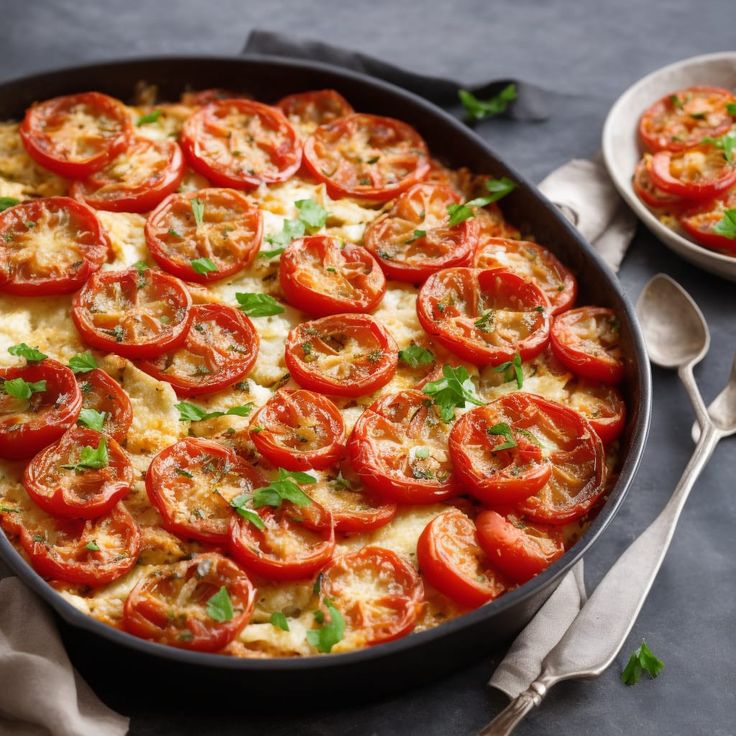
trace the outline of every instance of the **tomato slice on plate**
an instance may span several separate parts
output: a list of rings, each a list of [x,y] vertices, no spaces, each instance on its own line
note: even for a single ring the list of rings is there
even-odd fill
[[[333,560],[324,570],[321,577],[321,593],[343,616],[346,626],[346,637],[368,645],[373,645],[394,640],[411,632],[421,609],[424,593],[421,580],[412,566],[393,551],[378,546],[366,546],[356,552],[341,555]]]
[[[550,320],[550,303],[538,286],[509,271],[454,268],[444,270],[430,277],[421,288],[417,302],[417,313],[422,327],[442,345],[463,359],[479,365],[498,364],[513,359],[517,352],[524,361],[533,358],[543,350],[549,340]]]
[[[725,219],[726,211],[736,208],[736,186],[732,186],[724,196],[685,214],[680,219],[680,224],[685,232],[698,243],[706,247],[716,250],[720,250],[730,254],[736,253],[736,238],[718,231],[717,226]]]
[[[191,539],[208,544],[225,545],[228,540],[229,525],[234,513],[230,504],[232,500],[243,494],[250,496],[255,488],[265,485],[265,481],[260,472],[225,446],[209,440],[189,437],[179,441],[160,452],[153,458],[146,474],[146,488],[149,499],[161,515],[163,527],[185,541]]]
[[[449,450],[458,478],[472,494],[488,505],[516,503],[539,491],[551,477],[551,465],[544,455],[540,443],[530,431],[538,425],[538,407],[535,395],[522,392],[513,392],[485,406],[475,408],[463,414],[454,425],[449,436]]]
[[[24,296],[60,295],[74,292],[82,286],[91,274],[97,271],[106,260],[109,252],[109,240],[93,210],[84,204],[67,197],[52,197],[19,204],[0,213],[0,292]]]
[[[171,275],[150,269],[143,271],[132,269],[94,273],[72,301],[72,318],[84,342],[95,349],[106,352],[113,352],[130,359],[154,358],[181,345],[185,341],[191,318],[191,296],[183,283]]]
[[[622,395],[618,388],[612,385],[593,382],[582,379],[575,379],[565,386],[568,393],[566,403],[588,420],[605,445],[609,444],[620,436],[625,426],[626,406]]]
[[[191,307],[191,321],[184,344],[155,358],[138,363],[139,368],[159,380],[170,383],[179,397],[191,397],[219,391],[245,378],[255,363],[259,349],[259,338],[252,323],[245,315],[229,306],[218,304],[205,304]]]
[[[416,390],[405,390],[379,399],[366,409],[356,423],[348,443],[348,450],[352,464],[364,484],[383,499],[400,503],[421,504],[432,503],[454,496],[459,490],[453,471],[447,444],[447,426],[440,418],[433,404],[426,394]]]
[[[445,268],[468,265],[478,238],[478,226],[476,220],[472,218],[453,226],[449,225],[448,206],[459,203],[460,197],[447,186],[425,183],[415,185],[400,195],[389,212],[370,223],[366,229],[364,240],[366,248],[377,258],[386,276],[391,279],[417,284],[424,281],[432,274]]]
[[[494,561],[494,565],[512,580],[518,583],[523,583],[540,573],[561,556],[565,550],[562,534],[554,527],[540,524],[531,524],[518,518],[514,514],[505,517],[492,510],[487,510],[480,513],[475,520],[478,542],[489,558]]]
[[[262,217],[259,209],[241,193],[232,189],[209,188],[192,192],[173,194],[161,203],[148,217],[145,228],[146,241],[151,255],[161,268],[185,280],[201,283],[209,283],[231,276],[249,265],[255,257],[260,247],[262,238]],[[198,259],[209,259],[208,269],[194,269]]]
[[[279,275],[281,288],[290,304],[314,316],[326,316],[338,313],[353,312],[361,313],[374,311],[382,300],[386,289],[386,280],[380,267],[369,251],[360,246],[348,243],[343,245],[336,239],[328,236],[316,235],[293,241],[280,257]]]
[[[39,363],[0,369],[0,458],[19,459],[30,457],[43,448],[59,439],[76,421],[82,405],[82,397],[72,370],[53,360],[47,359]],[[25,382],[25,388],[19,381]]]
[[[293,378],[303,387],[319,392],[339,396],[356,397],[371,393],[388,383],[395,373],[398,359],[398,348],[392,336],[376,319],[364,314],[339,314],[300,324],[289,332],[285,348],[285,362]]]
[[[651,154],[645,154],[637,165],[633,180],[633,188],[638,197],[649,207],[666,211],[677,212],[689,204],[686,200],[662,190],[655,185],[650,174],[650,170],[652,158]]]
[[[132,404],[127,394],[115,380],[102,370],[96,368],[88,372],[76,374],[76,378],[82,397],[82,409],[91,409],[104,414],[102,432],[120,442],[125,440],[133,418]]]
[[[127,146],[132,133],[132,122],[128,112],[120,101],[98,92],[88,92],[54,98],[32,105],[27,111],[19,130],[22,141],[30,156],[42,166],[61,176],[69,178],[84,178],[103,167]]]
[[[172,565],[160,566],[137,583],[126,599],[123,612],[123,626],[129,632],[137,636],[171,646],[203,652],[216,652],[231,642],[247,624],[254,608],[256,592],[248,576],[231,561],[217,553],[206,553]],[[217,606],[213,605],[218,599],[224,603]]]
[[[725,159],[723,151],[713,145],[705,144],[677,152],[661,151],[653,156],[649,172],[654,185],[668,194],[691,200],[711,199],[720,195],[736,181],[736,162]]]
[[[304,144],[304,163],[313,176],[326,184],[328,192],[332,198],[351,197],[380,201],[391,199],[422,179],[429,173],[430,161],[426,144],[415,130],[403,122],[390,118],[356,113],[319,126]]]
[[[310,135],[320,125],[330,123],[337,119],[353,113],[353,108],[338,92],[332,89],[326,89],[292,94],[281,99],[276,105],[293,125],[304,135]]]
[[[254,101],[239,98],[214,101],[193,114],[186,122],[182,130],[181,144],[193,169],[217,185],[239,189],[256,187],[263,183],[272,184],[286,181],[300,168],[302,156],[302,147],[296,132],[280,110]]]
[[[92,174],[86,180],[73,182],[70,192],[75,198],[85,201],[89,206],[103,210],[140,213],[149,211],[179,186],[185,170],[184,157],[178,144],[171,140],[156,141],[143,137],[134,139],[128,147],[102,169]]]
[[[79,466],[81,451],[86,447],[98,449],[104,436],[92,429],[74,428],[63,435],[58,441],[39,452],[26,467],[23,479],[24,486],[30,497],[46,512],[57,517],[85,519],[93,519],[106,513],[129,492],[134,479],[133,469],[127,456],[118,443],[112,438],[105,439],[106,453],[105,464],[100,468]]]
[[[503,578],[492,566],[478,543],[475,526],[469,517],[458,509],[452,509],[438,515],[424,529],[417,543],[417,560],[422,574],[438,590],[462,606],[469,608],[477,608],[502,594],[507,587]]]
[[[129,512],[120,503],[108,513],[95,519],[56,519],[50,516],[42,527],[22,526],[20,533],[20,542],[36,572],[46,578],[62,580],[70,583],[95,587],[105,585],[123,576],[136,565],[141,546],[141,535],[137,524]]]
[[[577,296],[577,281],[570,271],[546,248],[533,242],[503,238],[484,238],[479,243],[474,256],[474,267],[481,269],[493,269],[498,268],[510,271],[536,284],[546,294],[551,306],[550,313],[554,315],[572,307]]]
[[[298,506],[286,500],[277,508],[267,506],[261,507],[251,513],[257,513],[261,523],[258,527],[250,520],[241,517],[233,518],[230,525],[230,553],[244,569],[268,579],[281,581],[306,579],[312,576],[330,560],[335,549],[335,534],[333,521],[329,512],[313,500],[308,505]]]
[[[624,365],[620,343],[620,328],[618,319],[614,311],[608,308],[584,306],[564,313],[556,317],[552,326],[550,340],[553,353],[564,365],[579,376],[595,381],[614,384],[620,382],[624,375]]]
[[[281,389],[253,415],[250,425],[250,437],[256,448],[272,465],[292,471],[327,468],[342,456],[346,443],[345,427],[342,415],[333,402],[323,395],[303,389],[293,390]]]
[[[667,150],[680,151],[698,144],[705,136],[717,137],[726,133],[733,124],[734,120],[728,109],[728,105],[736,103],[736,97],[733,92],[723,88],[707,86],[694,86],[666,95],[649,107],[642,115],[639,125],[640,136],[645,146],[653,151]]]

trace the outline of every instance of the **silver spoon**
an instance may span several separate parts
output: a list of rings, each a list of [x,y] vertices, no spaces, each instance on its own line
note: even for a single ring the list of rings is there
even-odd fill
[[[677,369],[695,409],[702,430],[695,449],[671,497],[658,517],[624,552],[605,576],[561,639],[542,661],[540,676],[480,732],[478,736],[508,736],[530,710],[540,704],[551,686],[566,679],[597,677],[611,664],[625,642],[651,587],[669,546],[685,501],[719,440],[736,432],[736,369],[732,374],[715,414],[716,424],[707,413],[691,370],[706,354],[709,344],[709,334],[702,314],[688,294],[670,278],[660,274],[646,284],[637,304],[637,310],[644,332],[650,360],[661,366]]]

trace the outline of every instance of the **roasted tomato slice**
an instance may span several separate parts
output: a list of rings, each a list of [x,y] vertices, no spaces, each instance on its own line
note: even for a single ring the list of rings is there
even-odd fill
[[[154,359],[139,362],[138,367],[158,379],[170,383],[180,397],[190,397],[219,391],[240,381],[249,373],[255,362],[259,351],[259,338],[250,320],[242,313],[228,306],[219,304],[208,304],[191,307],[191,323],[183,345]]]
[[[336,239],[328,236],[316,235],[293,241],[280,257],[279,275],[281,288],[290,304],[314,316],[326,316],[338,313],[352,312],[363,313],[375,310],[383,298],[386,288],[386,280],[377,262],[365,248],[352,244],[343,245]]]
[[[454,475],[447,444],[447,425],[441,420],[428,396],[417,390],[405,390],[379,399],[366,409],[356,422],[348,444],[349,455],[354,468],[363,483],[382,498],[399,503],[432,503],[452,496],[459,491]]]
[[[643,113],[639,125],[639,131],[643,144],[652,151],[668,150],[673,151],[680,151],[698,144],[706,136],[716,137],[725,134],[733,124],[733,118],[728,109],[728,105],[736,103],[736,97],[733,92],[723,88],[704,86],[696,86],[674,92],[658,100]]]
[[[250,437],[256,448],[271,464],[291,471],[326,468],[339,460],[344,451],[346,439],[344,421],[340,412],[333,402],[323,395],[303,389],[293,390],[281,389],[254,414],[250,424]]]
[[[262,217],[259,209],[237,190],[212,188],[185,193],[173,194],[164,201],[148,217],[145,228],[145,236],[150,253],[161,268],[183,279],[200,283],[208,283],[228,277],[248,266],[254,259],[260,247],[262,238]]]
[[[528,518],[539,522],[560,525],[576,519],[587,513],[604,493],[606,476],[605,454],[602,442],[590,423],[574,410],[559,403],[536,396],[519,392],[510,396],[526,396],[527,415],[516,423],[517,428],[526,423],[531,436],[542,446],[544,455],[551,465],[551,475],[547,483],[535,494],[518,503],[515,507]]]
[[[324,570],[321,577],[321,593],[343,616],[346,626],[346,638],[357,644],[373,645],[397,639],[411,632],[421,609],[424,593],[421,580],[412,566],[397,554],[385,548],[374,546],[366,546],[357,551],[336,557]]]
[[[692,200],[712,199],[720,195],[736,181],[736,161],[726,159],[722,150],[713,145],[705,144],[677,152],[661,151],[653,156],[649,172],[654,185],[668,194]]]
[[[283,98],[275,105],[282,111],[289,121],[295,127],[305,136],[311,135],[318,126],[329,123],[337,119],[353,113],[353,108],[337,91],[329,89],[292,94]]]
[[[530,524],[512,514],[506,517],[492,510],[487,510],[480,513],[475,521],[478,541],[488,557],[494,561],[494,565],[512,580],[518,583],[524,583],[544,570],[562,555],[565,550],[562,534],[555,527],[539,524]]]
[[[479,242],[482,242],[488,238],[495,237],[514,239],[518,239],[521,237],[520,230],[506,221],[500,209],[495,202],[482,208],[476,210],[475,220],[477,221],[479,230]]]
[[[82,397],[73,373],[70,369],[55,361],[47,359],[39,363],[0,369],[0,458],[17,459],[30,457],[43,448],[60,438],[76,421],[82,405]]]
[[[85,201],[89,206],[102,210],[142,213],[151,210],[165,197],[177,189],[183,176],[185,168],[183,155],[178,144],[171,140],[158,141],[140,137],[136,139],[121,153],[103,168],[82,181],[75,181],[71,188],[72,196]]]
[[[332,198],[353,197],[379,201],[391,199],[423,179],[429,172],[430,162],[426,144],[414,129],[402,122],[390,118],[355,113],[318,127],[305,143],[304,152],[305,165],[318,180],[324,182]]]
[[[624,429],[626,413],[626,407],[623,397],[617,387],[605,384],[588,381],[584,379],[575,379],[565,386],[568,393],[566,403],[588,420],[605,445],[609,444],[618,438]]]
[[[53,98],[36,104],[28,109],[19,130],[24,146],[32,158],[44,167],[63,177],[72,178],[84,178],[103,167],[127,146],[132,133],[131,118],[125,107],[119,101],[98,92],[89,92]]]
[[[699,244],[712,249],[725,251],[730,254],[736,254],[736,239],[718,230],[718,225],[726,219],[726,211],[736,209],[736,186],[733,186],[724,196],[693,211],[687,213],[680,218],[680,224],[685,232]]]
[[[88,372],[76,374],[76,378],[82,397],[82,409],[91,409],[104,414],[102,432],[120,442],[124,441],[132,423],[133,413],[130,398],[117,382],[101,369],[94,369]]]
[[[519,392],[513,392],[485,406],[475,408],[463,414],[453,427],[449,436],[449,449],[456,475],[472,494],[488,505],[511,504],[521,501],[540,490],[551,477],[551,466],[532,430],[542,431],[541,422],[547,418],[539,413],[535,395]]]
[[[193,169],[217,185],[241,189],[282,182],[290,178],[301,166],[302,150],[297,133],[280,110],[254,101],[242,99],[226,99],[212,102],[193,114],[183,126],[181,144]]]
[[[141,545],[141,537],[138,525],[122,504],[118,504],[109,513],[92,520],[70,519],[49,519],[41,528],[35,528],[23,526],[20,533],[20,541],[35,570],[45,578],[62,580],[70,583],[95,587],[105,585],[123,576],[136,565]]]
[[[474,267],[481,269],[493,269],[498,268],[510,271],[536,284],[546,294],[551,306],[551,314],[556,314],[571,308],[577,296],[577,281],[570,271],[547,249],[533,242],[503,238],[485,238],[480,241],[474,257]]]
[[[208,553],[171,565],[159,566],[151,573],[139,581],[129,594],[124,605],[123,626],[129,633],[168,645],[203,652],[215,652],[229,644],[249,622],[255,602],[255,590],[247,575],[231,561],[217,553]]]
[[[389,212],[370,223],[366,230],[364,238],[365,246],[378,260],[387,278],[412,283],[421,283],[434,273],[448,267],[468,265],[478,238],[478,225],[474,217],[453,226],[449,225],[448,205],[459,203],[460,197],[447,186],[425,183],[413,185],[398,198]]]
[[[356,397],[371,393],[388,383],[396,371],[398,356],[398,348],[392,336],[378,321],[368,315],[360,314],[339,314],[300,324],[289,332],[285,349],[285,362],[293,378],[303,387],[320,392],[339,396]]]
[[[517,352],[524,361],[533,358],[543,350],[549,340],[550,306],[547,298],[538,286],[509,271],[456,268],[442,271],[430,277],[421,289],[417,301],[417,313],[422,327],[442,345],[463,359],[479,365],[498,364],[512,359]]]
[[[190,437],[179,441],[157,454],[150,463],[146,476],[146,488],[149,499],[162,516],[162,524],[166,529],[184,540],[191,539],[210,544],[223,545],[227,543],[229,526],[233,513],[231,501],[244,493],[250,496],[255,488],[266,484],[260,472],[229,449],[213,441]]]
[[[677,212],[689,203],[680,197],[667,193],[655,185],[650,174],[650,170],[652,158],[651,154],[645,154],[637,165],[633,180],[633,187],[636,194],[645,204],[654,209]]]
[[[67,197],[52,197],[19,204],[0,213],[0,292],[26,296],[56,295],[74,292],[82,286],[91,274],[97,271],[106,260],[109,250],[109,240],[93,211],[84,204]]]
[[[200,107],[216,101],[237,98],[250,99],[249,94],[221,88],[206,88],[208,89],[186,91],[181,94],[180,99],[182,104],[193,107]]]
[[[183,283],[171,275],[152,270],[140,271],[133,269],[95,273],[75,296],[72,305],[72,318],[84,342],[97,350],[116,353],[130,359],[154,358],[181,345],[185,341],[191,320],[191,296]]]
[[[232,519],[230,527],[230,552],[240,565],[250,572],[272,580],[296,580],[309,578],[322,568],[332,557],[335,547],[334,525],[330,513],[316,502],[310,501],[309,505],[298,506],[284,500],[278,508],[264,506],[253,512],[261,519],[257,526],[252,520],[240,517]]]
[[[620,343],[620,328],[618,319],[614,311],[608,308],[587,306],[571,310],[556,317],[552,326],[550,340],[553,353],[564,365],[579,376],[604,383],[619,383],[624,377],[624,365]]]
[[[90,519],[98,517],[106,513],[129,492],[134,479],[133,469],[126,454],[114,439],[108,438],[91,429],[76,428],[67,432],[56,442],[35,455],[25,469],[23,483],[29,495],[42,509],[56,517]],[[84,448],[99,449],[104,439],[105,446],[104,456],[100,461],[101,467],[79,465]]]
[[[421,572],[430,583],[442,593],[464,607],[476,608],[506,592],[506,585],[502,576],[494,569],[478,543],[475,527],[471,519],[458,509],[452,509],[438,515],[425,528],[419,538],[417,546],[417,559]]]

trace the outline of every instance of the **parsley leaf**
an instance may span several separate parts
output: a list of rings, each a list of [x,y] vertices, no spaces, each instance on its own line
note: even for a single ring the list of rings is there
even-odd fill
[[[727,162],[731,163],[734,158],[734,151],[736,148],[736,132],[732,130],[717,138],[708,136],[703,138],[701,143],[708,143],[723,151],[723,155]]]
[[[280,247],[271,250],[261,251],[259,252],[258,257],[264,259],[269,259],[282,254],[286,247]]]
[[[495,372],[504,372],[504,382],[507,382],[516,379],[517,387],[519,389],[523,388],[524,375],[523,377],[522,360],[520,354],[516,353],[511,361],[507,361],[495,367]]]
[[[8,395],[17,399],[26,400],[30,399],[33,393],[42,392],[46,390],[46,380],[42,380],[35,382],[28,382],[20,378],[11,379],[3,381],[3,391]]]
[[[676,108],[677,109],[683,109],[684,106],[682,100],[676,95],[671,95],[669,99],[672,106]]]
[[[205,206],[203,202],[197,198],[193,198],[190,202],[191,209],[195,220],[196,226],[201,226],[204,221],[204,214]]]
[[[469,117],[474,120],[480,120],[486,117],[494,116],[505,112],[508,107],[509,103],[515,101],[518,96],[516,85],[512,83],[504,88],[496,95],[486,100],[481,100],[468,90],[462,89],[458,91],[458,97]]]
[[[714,233],[716,233],[730,239],[736,239],[736,208],[725,209],[723,218],[714,225],[712,229]]]
[[[632,654],[628,662],[621,675],[621,681],[625,684],[630,686],[638,683],[643,672],[646,671],[651,678],[656,678],[664,666],[663,662],[655,656],[643,639],[641,645]]]
[[[471,200],[463,204],[454,204],[448,205],[447,209],[449,217],[449,225],[454,226],[470,218],[475,216],[475,210],[479,207],[484,207],[503,198],[516,188],[516,182],[507,177],[503,177],[499,179],[488,179],[485,183],[485,187],[489,193],[488,195]]]
[[[202,275],[213,272],[217,272],[218,269],[214,262],[209,258],[205,257],[193,259],[189,262],[195,272]]]
[[[74,355],[70,360],[68,364],[71,369],[75,374],[88,372],[97,367],[96,361],[93,355],[90,351],[86,351],[86,352]]]
[[[455,367],[443,365],[443,378],[426,384],[423,389],[423,393],[430,395],[440,411],[440,415],[444,422],[450,422],[454,417],[456,407],[463,408],[469,402],[479,406],[485,403],[476,396],[474,386],[465,367],[461,366]]]
[[[201,421],[213,418],[227,415],[244,416],[248,416],[251,412],[253,408],[253,404],[249,402],[242,405],[232,407],[224,411],[214,411],[208,412],[204,409],[190,402],[182,401],[175,405],[179,412],[180,416],[180,421]]]
[[[78,417],[77,423],[81,425],[97,431],[102,431],[104,423],[107,417],[107,412],[100,412],[90,408],[82,408]]]
[[[249,316],[259,317],[279,314],[285,311],[284,307],[274,298],[264,293],[247,293],[237,292],[235,295],[239,305],[240,310]]]
[[[329,616],[329,621],[324,623],[324,616],[321,617],[322,624],[320,628],[307,631],[307,638],[310,644],[320,652],[325,653],[329,653],[336,644],[344,638],[345,628],[345,621],[342,615],[332,604],[326,597],[323,601]],[[316,620],[320,621],[316,616]]]
[[[156,109],[151,111],[151,112],[140,117],[135,125],[140,126],[157,122],[160,117],[163,113],[163,110],[159,109]]]
[[[144,260],[140,260],[134,263],[132,267],[136,269],[141,274],[150,268]]]
[[[288,501],[298,506],[306,506],[311,505],[312,501],[301,489],[298,484],[312,484],[316,482],[316,478],[306,473],[298,471],[292,472],[279,468],[277,480],[257,489],[252,496],[252,504],[254,508],[266,506],[280,507],[283,501]]]
[[[299,212],[299,220],[303,223],[307,233],[312,234],[324,226],[329,216],[329,212],[315,201],[311,199],[295,200],[295,205]]]
[[[727,113],[733,117],[736,117],[736,103],[729,103],[726,105]]]
[[[226,622],[231,621],[234,617],[234,610],[230,596],[226,587],[222,586],[217,592],[208,599],[207,604],[207,613],[209,617],[218,622]]]
[[[484,311],[478,319],[474,321],[474,325],[482,332],[491,332],[495,330],[495,310],[491,309]]]
[[[492,436],[499,435],[504,437],[505,441],[493,448],[492,452],[496,452],[516,447],[517,445],[512,433],[510,426],[506,422],[501,422],[486,429],[487,433]]]
[[[399,359],[403,361],[412,368],[416,368],[421,365],[425,365],[433,363],[435,358],[432,352],[414,343],[412,343],[406,348],[398,352]]]
[[[287,619],[285,615],[281,611],[273,612],[270,618],[270,623],[275,627],[287,632],[290,631]]]
[[[90,551],[100,551],[100,548],[96,540],[92,540],[85,545],[85,549],[89,550]]]
[[[19,343],[21,344],[14,345],[8,348],[8,352],[12,355],[19,357],[25,358],[28,363],[33,363],[42,361],[48,357],[48,356],[37,349],[29,346],[25,343]]]
[[[262,531],[266,528],[264,523],[260,516],[255,512],[245,507],[245,503],[249,500],[245,493],[233,499],[230,504],[241,517],[254,525],[258,529]]]
[[[19,204],[20,200],[12,197],[0,197],[0,212],[13,206]]]
[[[77,463],[67,464],[61,464],[62,468],[73,470],[80,472],[86,469],[100,469],[108,466],[109,462],[107,443],[105,438],[101,436],[97,448],[86,446],[82,447]]]
[[[304,236],[306,229],[305,224],[298,218],[293,220],[285,220],[282,227],[282,231],[275,235],[269,235],[265,237],[266,242],[284,248],[293,240]],[[266,257],[264,254],[262,257]]]

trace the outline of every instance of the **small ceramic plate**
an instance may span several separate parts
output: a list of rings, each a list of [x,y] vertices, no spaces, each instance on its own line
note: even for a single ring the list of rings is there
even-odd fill
[[[603,128],[602,144],[604,160],[609,173],[620,194],[646,226],[666,245],[685,259],[710,272],[736,282],[736,256],[727,256],[701,246],[663,225],[649,209],[638,199],[632,187],[632,177],[642,151],[638,137],[638,122],[643,111],[654,102],[668,93],[694,85],[708,85],[736,89],[736,52],[721,52],[687,59],[662,68],[641,79],[623,93],[610,110]]]

